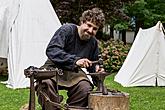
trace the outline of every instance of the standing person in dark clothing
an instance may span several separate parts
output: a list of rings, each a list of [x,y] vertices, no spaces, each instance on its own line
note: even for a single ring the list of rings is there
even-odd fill
[[[99,55],[98,47],[98,43],[95,37],[96,34],[99,28],[103,27],[104,22],[105,20],[104,15],[101,9],[97,8],[93,8],[92,10],[88,10],[83,12],[82,16],[80,18],[80,26],[73,24],[65,24],[60,27],[55,33],[49,44],[46,50],[46,54],[48,58],[48,59],[43,67],[49,68],[55,68],[56,67],[63,70],[63,75],[59,76],[58,79],[58,88],[60,89],[64,89],[68,91],[67,94],[68,95],[67,104],[70,106],[75,106],[86,107],[88,104],[88,93],[93,89],[93,85],[90,81],[87,76],[82,70],[81,68],[85,68],[90,72],[98,72],[103,71],[103,68],[99,68],[99,66],[95,64],[92,64],[92,61],[94,61],[98,60],[98,53]],[[49,97],[51,101],[58,102],[58,98],[56,86],[57,84],[56,77],[54,77],[54,78],[42,81],[43,82],[37,86],[39,86],[44,84],[46,88],[43,88],[43,90]],[[38,93],[38,98],[39,102],[41,105],[43,110],[47,110],[47,106],[48,106],[43,97],[39,94]],[[58,108],[54,106],[53,105],[51,110],[57,110]],[[97,79],[93,79],[94,82]]]

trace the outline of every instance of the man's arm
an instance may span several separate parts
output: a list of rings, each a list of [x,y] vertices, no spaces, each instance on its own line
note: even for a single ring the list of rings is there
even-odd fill
[[[48,45],[47,49],[46,50],[46,54],[51,61],[57,65],[55,66],[61,67],[59,68],[70,70],[74,70],[75,68],[75,62],[80,58],[76,56],[77,55],[67,53],[64,49],[64,48],[67,44],[66,45],[66,40],[69,34],[72,32],[71,27],[63,26],[61,28],[56,31],[58,32],[56,32]]]

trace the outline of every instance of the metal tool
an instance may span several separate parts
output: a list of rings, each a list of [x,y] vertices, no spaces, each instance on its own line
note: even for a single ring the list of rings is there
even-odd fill
[[[92,64],[98,64],[102,69],[103,67],[103,60],[101,56],[102,55],[97,56],[100,58],[96,61],[92,61]]]

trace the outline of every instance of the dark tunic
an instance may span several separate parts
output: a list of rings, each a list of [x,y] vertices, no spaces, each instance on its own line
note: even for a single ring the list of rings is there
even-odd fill
[[[78,68],[75,64],[76,61],[81,58],[87,58],[92,61],[98,60],[98,53],[99,55],[98,48],[98,44],[96,39],[94,38],[96,37],[91,37],[90,39],[85,41],[80,39],[79,35],[78,34],[78,29],[76,25],[72,24],[66,24],[62,26],[61,26],[55,33],[48,46],[46,50],[46,54],[49,60],[47,61],[45,65],[48,65],[52,67],[57,67],[65,71],[63,76],[60,76],[59,83],[60,85],[69,87],[77,83],[81,80],[88,80],[88,79],[85,74],[81,71],[77,71],[78,69]],[[91,67],[87,68],[89,72],[95,72],[95,65],[94,65]],[[53,78],[54,80],[57,78]]]

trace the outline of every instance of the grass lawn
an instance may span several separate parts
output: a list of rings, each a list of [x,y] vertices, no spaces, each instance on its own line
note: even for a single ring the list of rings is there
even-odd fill
[[[0,84],[0,110],[19,110],[19,109],[21,106],[22,105],[26,103],[27,103],[28,99],[28,93],[29,95],[28,90],[29,89],[18,89],[14,90],[9,88],[5,88],[7,87],[3,84]],[[0,76],[0,81],[4,81],[8,79],[7,78],[6,76]]]
[[[117,90],[122,91],[129,93],[130,101],[129,99],[130,103],[130,110],[165,110],[165,87],[128,87],[130,88],[123,87],[119,84],[113,81],[114,77],[114,74],[109,77],[107,77],[105,82],[107,87],[110,88]]]
[[[130,110],[165,110],[165,87],[133,87],[127,88],[123,87],[117,83],[113,81],[114,75],[110,75],[112,76],[107,77],[105,83],[108,88],[118,90],[126,92],[130,94]],[[25,104],[28,103],[29,97],[29,89],[18,89],[14,90],[6,87],[4,84],[0,84],[0,110],[19,110],[20,107]],[[0,81],[4,81],[8,79],[7,78],[6,76],[0,76]],[[60,95],[61,94],[64,94],[66,97],[66,95],[65,91],[61,91]],[[39,110],[41,109],[39,105],[37,103],[37,110]]]

